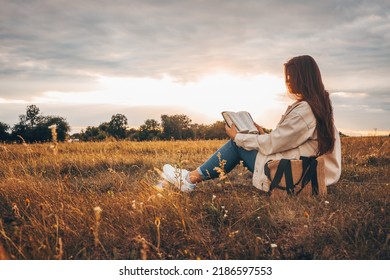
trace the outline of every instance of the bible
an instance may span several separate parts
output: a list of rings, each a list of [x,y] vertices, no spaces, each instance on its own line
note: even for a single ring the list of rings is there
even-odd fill
[[[246,111],[233,112],[231,111],[224,111],[221,113],[227,125],[231,127],[233,123],[236,127],[239,133],[243,133],[258,134],[258,130],[255,125],[253,119],[250,114]]]

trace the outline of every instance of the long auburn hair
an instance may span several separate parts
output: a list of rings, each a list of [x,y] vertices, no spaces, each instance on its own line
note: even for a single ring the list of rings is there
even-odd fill
[[[298,101],[305,101],[309,104],[316,119],[316,126],[318,142],[318,156],[333,151],[335,140],[335,133],[334,126],[333,111],[329,93],[325,90],[318,65],[312,57],[308,55],[293,57],[288,62],[284,64],[285,80],[289,93],[293,94]]]

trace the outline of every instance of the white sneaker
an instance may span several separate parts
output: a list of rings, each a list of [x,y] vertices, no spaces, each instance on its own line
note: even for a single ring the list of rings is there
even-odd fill
[[[165,190],[168,184],[168,182],[164,179],[162,180],[161,180],[154,185],[153,184],[153,188],[157,190],[159,192],[161,192]]]
[[[163,165],[163,170],[162,177],[169,182],[184,192],[189,192],[193,191],[196,185],[196,184],[189,183],[186,179],[187,175],[188,175],[189,171],[184,169],[176,168],[168,164]]]

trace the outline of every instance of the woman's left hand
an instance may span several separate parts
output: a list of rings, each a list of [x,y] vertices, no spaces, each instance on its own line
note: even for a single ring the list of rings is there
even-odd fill
[[[235,125],[234,124],[230,127],[226,125],[225,124],[225,129],[228,136],[229,136],[233,141],[238,132]]]

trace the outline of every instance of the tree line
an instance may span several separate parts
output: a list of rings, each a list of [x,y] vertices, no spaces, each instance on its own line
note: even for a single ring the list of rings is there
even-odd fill
[[[167,115],[161,115],[161,120],[160,122],[154,119],[147,119],[139,128],[128,128],[127,118],[122,114],[117,114],[112,116],[110,121],[101,123],[98,127],[89,126],[80,133],[73,134],[72,137],[78,138],[82,141],[101,141],[112,138],[119,139],[127,139],[133,141],[171,140],[184,140],[207,139],[223,139],[227,138],[225,130],[225,123],[221,121],[218,121],[210,125],[192,123],[192,120],[188,116],[183,114]]]
[[[191,119],[186,115],[182,114],[168,115],[161,115],[160,122],[154,119],[147,119],[139,128],[128,128],[128,118],[122,114],[116,114],[111,117],[111,120],[102,123],[98,126],[89,126],[78,133],[69,136],[70,127],[65,118],[58,116],[44,116],[36,105],[29,105],[26,109],[26,114],[19,115],[19,121],[12,127],[6,123],[0,122],[0,141],[5,142],[20,142],[24,141],[30,143],[52,141],[52,133],[50,128],[54,125],[56,126],[57,138],[58,141],[65,141],[73,138],[82,141],[103,141],[109,139],[140,141],[161,140],[185,140],[208,139],[223,139],[227,138],[225,131],[225,124],[222,120],[209,125],[193,123]]]
[[[65,118],[58,116],[46,116],[42,115],[39,108],[35,105],[29,105],[26,110],[26,114],[19,115],[19,122],[12,127],[6,123],[0,122],[0,141],[5,142],[20,142],[24,141],[29,143],[51,141],[53,136],[50,128],[55,124],[57,133],[56,137],[58,141],[65,141],[69,136],[70,127]]]

